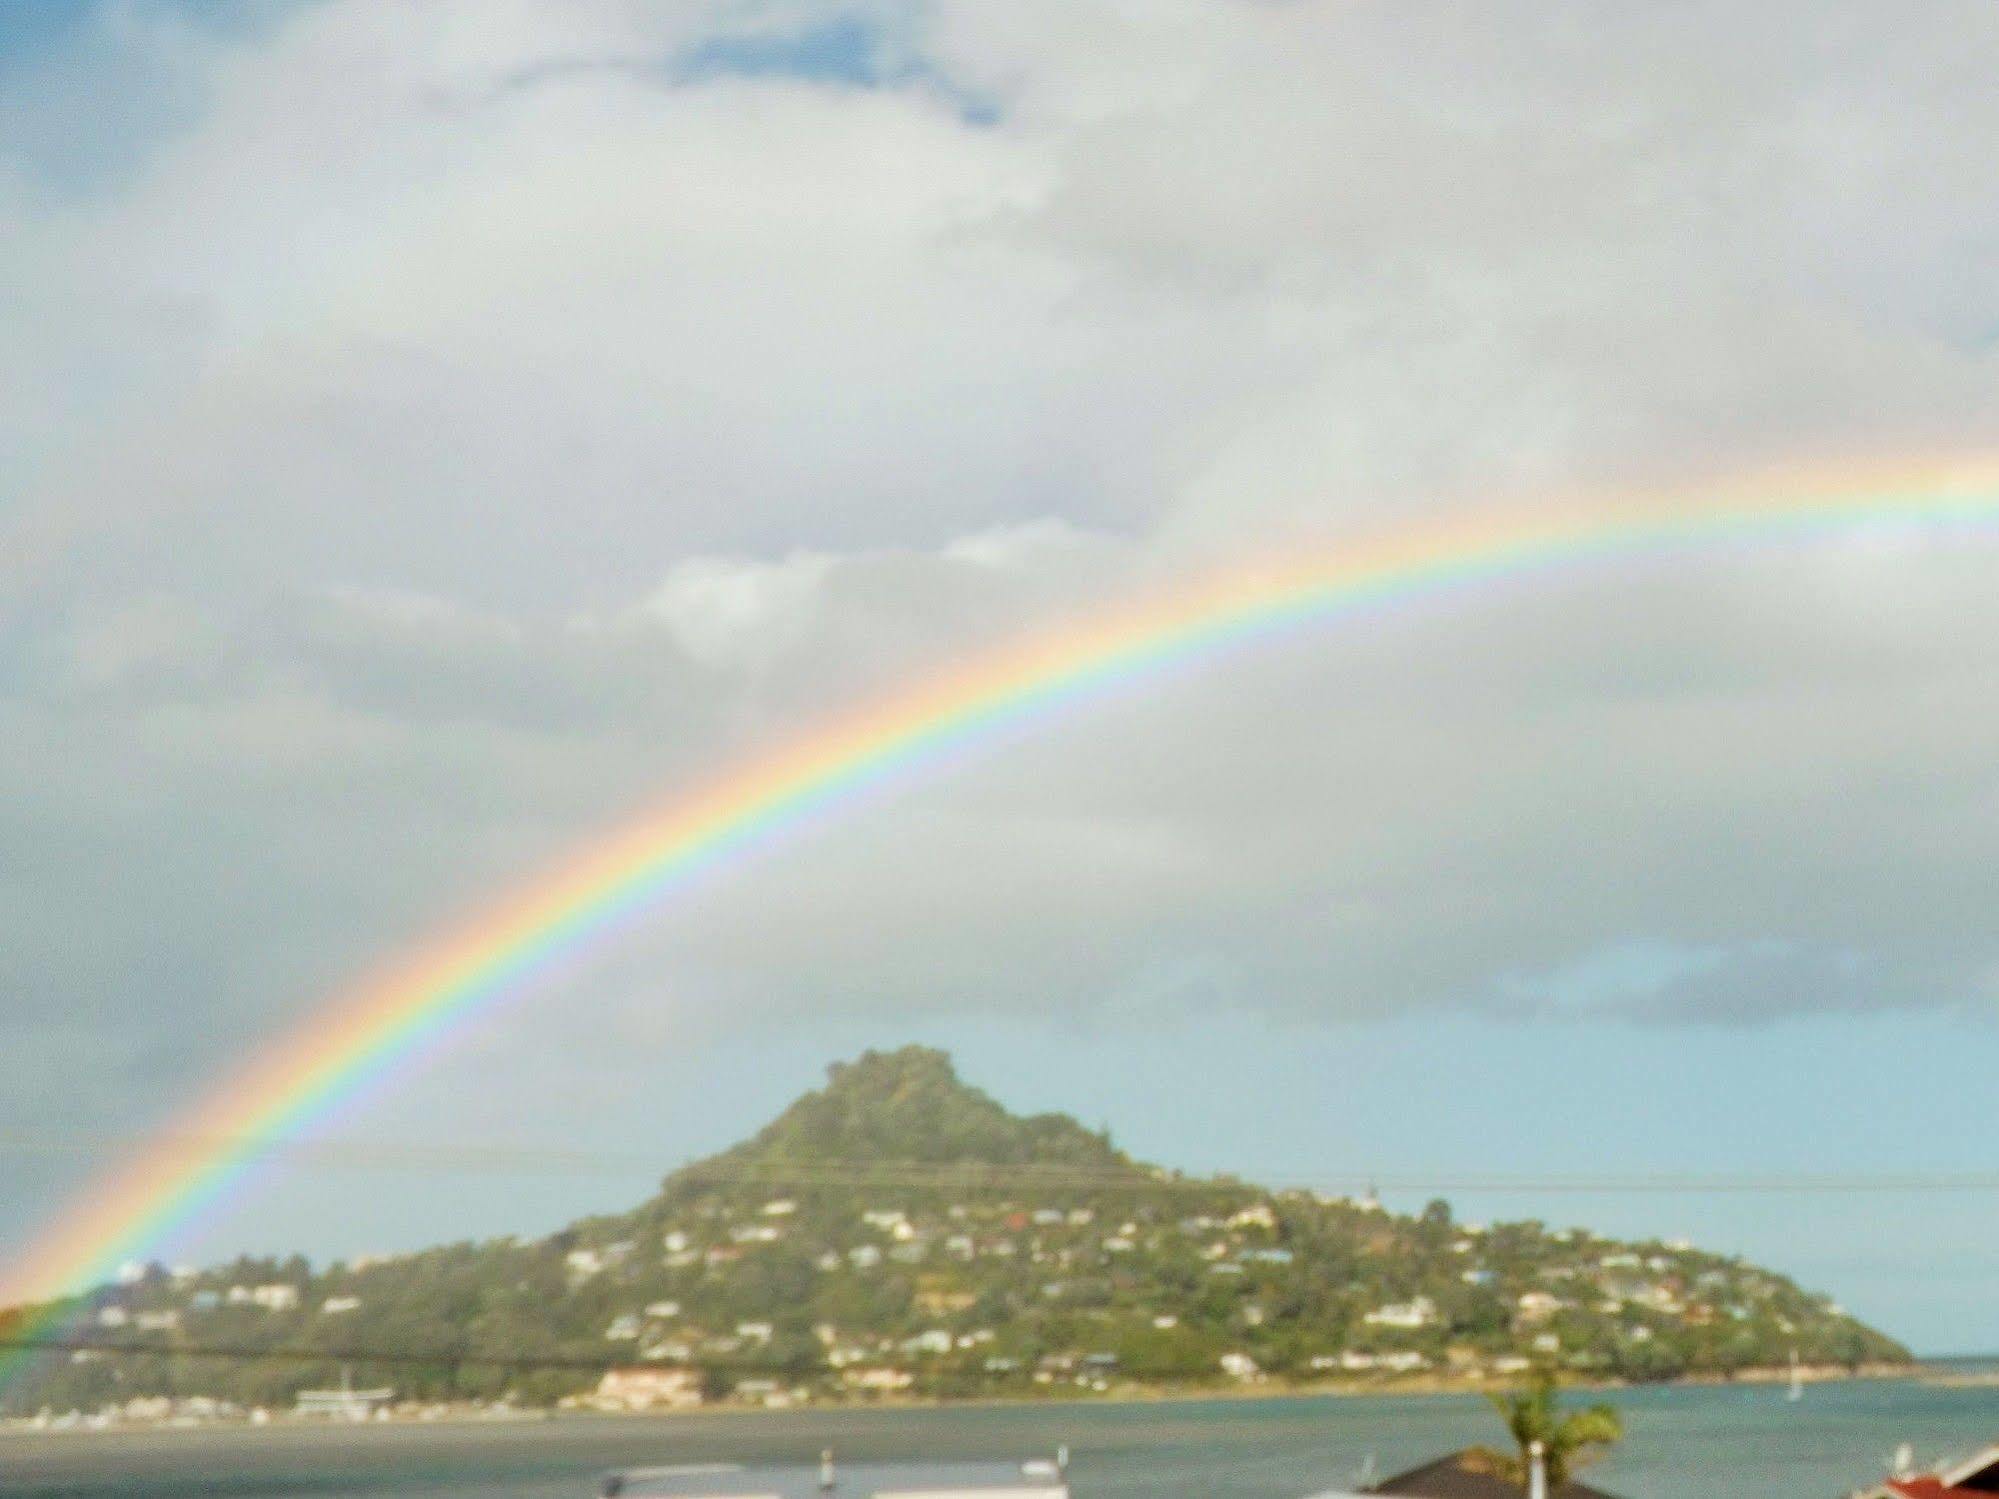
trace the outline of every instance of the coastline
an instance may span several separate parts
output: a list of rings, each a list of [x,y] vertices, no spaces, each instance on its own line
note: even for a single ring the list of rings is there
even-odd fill
[[[1512,1388],[1510,1381],[1430,1375],[1401,1378],[1166,1387],[1124,1386],[1097,1393],[970,1397],[833,1398],[778,1405],[715,1403],[692,1407],[622,1410],[440,1405],[401,1413],[392,1409],[375,1418],[353,1423],[281,1413],[261,1422],[245,1418],[134,1420],[60,1426],[20,1417],[0,1421],[0,1437],[86,1438],[127,1433],[246,1431],[286,1432],[441,1426],[512,1426],[557,1423],[635,1423],[714,1416],[746,1421],[786,1413],[1128,1407],[1177,1404],[1479,1395]],[[1918,1361],[1805,1367],[1796,1372],[1804,1384],[1906,1381],[1950,1387],[1999,1385],[1999,1374],[1954,1374],[1938,1365]],[[1667,1380],[1586,1379],[1564,1382],[1564,1388],[1582,1392],[1776,1385],[1792,1378],[1789,1366],[1756,1366],[1735,1371],[1690,1374]]]

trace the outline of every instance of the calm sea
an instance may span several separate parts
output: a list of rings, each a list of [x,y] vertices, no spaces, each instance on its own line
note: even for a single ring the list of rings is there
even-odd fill
[[[656,1419],[571,1419],[521,1424],[0,1436],[0,1494],[107,1498],[308,1495],[323,1499],[464,1499],[476,1495],[585,1499],[609,1466],[698,1460],[812,1460],[825,1445],[851,1457],[1040,1456],[1068,1444],[1077,1499],[1300,1499],[1318,1489],[1350,1485],[1368,1458],[1385,1474],[1496,1433],[1490,1409],[1474,1397],[1425,1396],[886,1411],[704,1415]],[[1795,1405],[1777,1388],[1687,1388],[1618,1392],[1629,1434],[1617,1456],[1591,1471],[1592,1481],[1630,1499],[1834,1499],[1882,1472],[1889,1453],[1905,1440],[1925,1459],[1999,1440],[1999,1388],[1944,1388],[1909,1380],[1815,1386]]]

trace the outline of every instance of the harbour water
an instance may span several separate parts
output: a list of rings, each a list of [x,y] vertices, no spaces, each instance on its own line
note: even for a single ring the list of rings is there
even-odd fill
[[[1068,1445],[1077,1499],[1292,1499],[1353,1484],[1365,1464],[1386,1475],[1448,1450],[1499,1436],[1492,1410],[1476,1396],[1406,1396],[689,1415],[657,1418],[577,1418],[498,1424],[387,1425],[0,1436],[0,1494],[72,1499],[263,1499],[302,1494],[317,1499],[585,1499],[610,1467],[664,1462],[812,1460],[826,1445],[853,1457],[1041,1456]],[[1923,1461],[1999,1441],[1999,1387],[1888,1380],[1816,1385],[1793,1404],[1780,1385],[1661,1388],[1613,1392],[1629,1434],[1615,1456],[1590,1471],[1591,1481],[1629,1499],[1835,1499],[1881,1473],[1898,1443],[1910,1442]]]

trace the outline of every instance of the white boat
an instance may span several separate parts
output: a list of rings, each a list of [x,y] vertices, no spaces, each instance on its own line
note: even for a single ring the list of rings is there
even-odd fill
[[[1803,1399],[1804,1387],[1797,1349],[1793,1347],[1790,1351],[1790,1376],[1786,1399],[1794,1403]]]

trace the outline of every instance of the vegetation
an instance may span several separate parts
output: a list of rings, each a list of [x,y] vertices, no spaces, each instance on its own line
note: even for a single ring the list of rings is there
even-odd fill
[[[1572,1377],[1650,1380],[1782,1364],[1793,1346],[1811,1364],[1904,1361],[1906,1350],[1778,1274],[1681,1244],[1620,1242],[1535,1222],[1460,1224],[1442,1201],[1404,1217],[1367,1201],[1182,1176],[1137,1162],[1065,1115],[1019,1118],[957,1078],[944,1054],[913,1047],[848,1063],[745,1144],[672,1174],[646,1203],[532,1240],[508,1239],[328,1265],[249,1259],[195,1272],[154,1267],[132,1283],[103,1288],[79,1305],[74,1336],[143,1353],[52,1352],[7,1391],[13,1410],[92,1408],[142,1395],[215,1395],[249,1406],[286,1406],[297,1389],[339,1383],[391,1385],[411,1398],[551,1402],[591,1391],[605,1366],[699,1368],[708,1395],[750,1399],[1088,1393],[1134,1387],[1417,1380],[1510,1381],[1538,1362]],[[269,1360],[207,1357],[214,1349],[286,1351]]]
[[[1523,1390],[1488,1396],[1515,1442],[1513,1453],[1478,1448],[1476,1455],[1487,1467],[1527,1491],[1532,1449],[1539,1443],[1549,1492],[1559,1491],[1577,1469],[1623,1438],[1622,1422],[1614,1407],[1600,1403],[1578,1411],[1561,1411],[1555,1376],[1544,1368]]]

